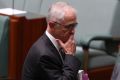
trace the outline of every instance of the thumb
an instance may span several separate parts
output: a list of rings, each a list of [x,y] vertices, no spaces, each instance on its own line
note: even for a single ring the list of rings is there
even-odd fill
[[[56,40],[58,44],[59,45],[63,48],[64,48],[64,44],[60,39],[56,39]]]

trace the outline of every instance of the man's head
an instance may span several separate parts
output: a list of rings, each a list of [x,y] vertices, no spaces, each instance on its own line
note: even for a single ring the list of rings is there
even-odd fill
[[[48,14],[47,21],[48,25],[47,27],[47,31],[53,35],[56,39],[59,39],[63,41],[64,42],[66,42],[72,34],[73,36],[75,32],[75,27],[77,23],[76,11],[73,7],[68,4],[64,2],[58,2],[54,4],[50,7]]]

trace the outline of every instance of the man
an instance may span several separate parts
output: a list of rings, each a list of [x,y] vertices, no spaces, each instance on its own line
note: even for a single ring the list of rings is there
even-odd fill
[[[111,80],[120,80],[120,55],[119,51],[120,51],[119,49],[117,56],[117,60],[115,65],[113,71],[112,75]],[[120,49],[120,46],[119,47]]]
[[[80,68],[80,63],[78,59],[73,55],[75,55],[76,47],[74,38],[75,28],[77,24],[77,20],[76,13],[75,9],[68,4],[64,2],[57,2],[51,6],[48,13],[47,22],[47,28],[45,34],[39,39],[35,43],[31,48],[25,60],[25,62],[23,68],[22,76],[22,80],[77,80],[77,75],[78,71]]]

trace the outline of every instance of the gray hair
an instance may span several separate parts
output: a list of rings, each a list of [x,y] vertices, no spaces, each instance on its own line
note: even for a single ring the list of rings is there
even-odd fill
[[[64,20],[65,13],[65,9],[70,9],[75,12],[76,15],[76,10],[71,6],[67,3],[65,2],[57,2],[51,6],[48,11],[47,22],[51,21],[55,21],[60,22]]]

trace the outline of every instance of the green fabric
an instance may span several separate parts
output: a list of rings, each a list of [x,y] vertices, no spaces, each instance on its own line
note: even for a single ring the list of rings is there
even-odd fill
[[[89,61],[88,67],[89,69],[101,67],[112,65],[114,65],[116,60],[116,57],[111,56],[106,54],[106,55],[95,56],[90,58]]]
[[[120,40],[120,37],[114,37],[108,34],[97,34],[93,35],[89,34],[90,35],[83,35],[85,36],[81,35],[80,37],[76,37],[77,46],[81,46],[88,47],[92,49],[95,49],[104,51],[110,55],[115,56],[117,55],[113,53],[117,52],[118,42],[120,42],[119,38]]]
[[[90,35],[81,35],[78,37],[76,37],[76,41],[78,46],[88,46],[89,44],[89,47],[94,49],[105,50],[104,40],[105,40],[112,37],[113,36],[111,36],[108,34],[94,34],[96,35],[92,34],[88,34]]]
[[[109,55],[105,52],[100,50],[93,49],[89,49],[89,59],[88,64],[89,62],[88,67],[88,69],[97,68],[98,67],[102,67],[107,65],[111,65],[115,64],[116,58],[116,57]],[[76,51],[76,55],[75,55],[81,62],[81,69],[83,69],[83,64],[84,60],[83,62],[84,58],[83,60],[84,55],[82,54],[84,54],[82,48],[78,46],[77,45]]]
[[[115,64],[117,54],[116,56],[116,54],[118,42],[120,42],[120,40],[119,40],[120,38],[118,40],[118,37],[115,37],[108,33],[103,33],[102,31],[98,32],[91,32],[91,34],[88,34],[86,33],[82,35],[81,34],[78,28],[77,31],[75,35],[76,44],[77,46],[76,53],[76,57],[78,57],[78,58],[81,62],[83,68],[83,62],[84,54],[82,49],[79,48],[81,47],[88,48],[89,46],[89,50],[88,57],[89,57],[88,64],[88,69],[96,68],[99,67],[103,67],[103,66]]]
[[[8,16],[4,16],[0,15],[0,75],[3,76],[7,76],[8,74],[8,31],[9,21],[9,17]]]

